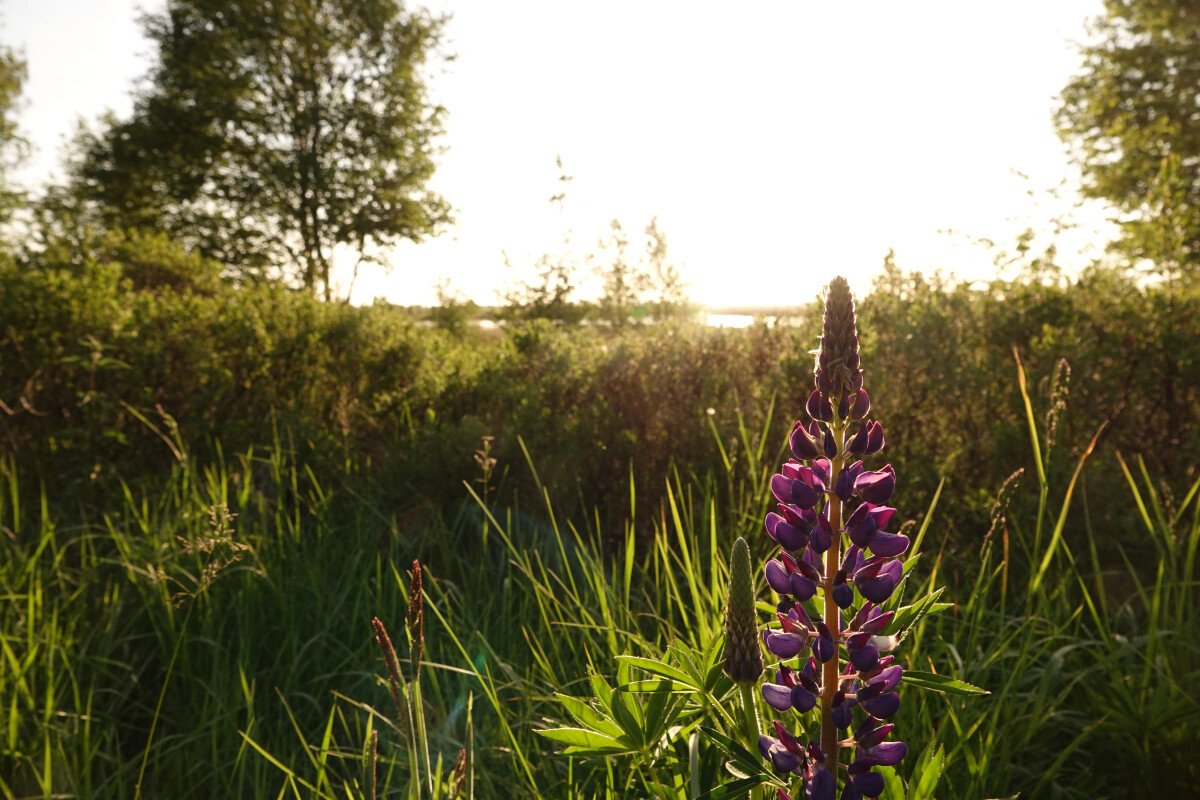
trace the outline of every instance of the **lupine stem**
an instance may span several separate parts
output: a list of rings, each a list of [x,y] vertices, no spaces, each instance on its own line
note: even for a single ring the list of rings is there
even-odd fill
[[[830,493],[828,516],[830,527],[834,532],[831,545],[826,555],[824,598],[824,620],[833,639],[833,655],[824,665],[821,701],[821,747],[826,759],[826,766],[836,781],[839,754],[837,729],[832,716],[832,704],[839,685],[840,661],[840,620],[839,609],[833,598],[833,584],[834,576],[840,567],[840,558],[842,502],[835,493]],[[830,485],[835,486],[844,461],[843,444],[846,422],[837,419],[832,427],[835,441],[838,446],[838,453],[831,461]]]
[[[754,683],[741,683],[740,688],[743,707],[743,715],[744,734],[747,748],[753,751],[757,746],[758,737],[762,730],[757,708],[756,689]]]

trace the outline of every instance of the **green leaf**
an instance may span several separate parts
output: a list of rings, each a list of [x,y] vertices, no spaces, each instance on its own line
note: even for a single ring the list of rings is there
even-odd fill
[[[681,670],[670,665],[651,659],[625,655],[621,655],[617,657],[619,661],[642,670],[651,674],[670,679],[678,683],[684,684],[694,689],[701,688],[693,679]]]
[[[571,717],[584,726],[608,736],[619,737],[623,731],[611,719],[602,715],[593,708],[577,698],[559,694],[555,695]]]
[[[906,800],[906,791],[903,781],[893,767],[880,767],[879,771],[882,775],[884,779],[884,791],[881,796],[882,800]]]
[[[954,695],[987,695],[991,692],[966,682],[932,672],[914,671],[905,670],[902,677],[902,682],[921,688]]]
[[[773,781],[771,775],[765,771],[763,761],[757,754],[753,754],[744,747],[720,732],[708,726],[701,725],[699,730],[711,740],[732,759],[739,771],[762,782]]]
[[[941,746],[936,747],[932,741],[923,755],[920,763],[909,786],[909,795],[907,800],[932,800],[933,793],[937,786],[944,764],[943,752]]]
[[[926,616],[931,613],[936,613],[953,607],[953,603],[940,603],[936,601],[944,590],[943,586],[922,599],[910,605],[897,609],[895,616],[885,630],[885,634],[892,635],[897,635],[902,639]]]
[[[554,741],[571,746],[563,752],[581,754],[593,753],[598,754],[611,754],[635,751],[637,747],[632,747],[618,739],[591,730],[580,728],[558,728],[558,729],[536,730],[537,734]]]
[[[753,777],[749,777],[731,782],[714,788],[700,795],[696,800],[731,800],[735,798],[744,799],[749,791],[761,785],[766,781]]]
[[[611,700],[612,690],[603,677],[594,672],[590,675],[590,680],[593,692],[603,709],[611,715],[612,711],[612,707]]]
[[[665,688],[672,693],[693,694],[697,691],[691,686],[660,678],[660,679],[635,680],[618,688],[624,691],[634,693],[650,693],[659,691]]]

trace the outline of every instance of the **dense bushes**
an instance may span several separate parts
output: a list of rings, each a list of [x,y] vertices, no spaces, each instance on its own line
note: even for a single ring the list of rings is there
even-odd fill
[[[372,490],[396,510],[460,501],[462,480],[476,477],[472,454],[483,435],[494,435],[500,491],[517,496],[533,491],[517,437],[524,440],[552,494],[615,519],[625,512],[631,463],[636,465],[641,513],[657,513],[655,499],[672,464],[703,475],[724,458],[712,437],[717,430],[728,455],[756,471],[753,455],[737,452],[739,424],[754,432],[765,430],[768,462],[784,439],[783,424],[801,403],[816,325],[815,307],[804,307],[790,323],[728,331],[668,323],[614,331],[602,327],[564,328],[543,320],[495,332],[473,330],[460,337],[419,323],[396,308],[331,305],[276,287],[220,284],[209,267],[157,239],[110,241],[90,263],[0,268],[0,401],[0,443],[62,503],[102,504],[114,481],[152,480],[175,458],[283,444],[318,472],[362,464],[359,493]],[[1072,454],[1107,420],[1105,443],[1146,456],[1154,473],[1185,478],[1200,439],[1200,292],[1141,288],[1115,272],[1088,272],[1074,282],[959,286],[888,270],[860,306],[879,413],[889,419],[889,449],[908,480],[914,509],[927,501],[943,475],[954,504],[948,523],[964,534],[984,529],[989,500],[1000,483],[1028,457],[1024,413],[1014,388],[1013,348],[1021,354],[1037,391],[1048,398],[1056,362],[1065,357],[1072,369],[1070,410],[1058,424],[1056,467],[1070,469]]]

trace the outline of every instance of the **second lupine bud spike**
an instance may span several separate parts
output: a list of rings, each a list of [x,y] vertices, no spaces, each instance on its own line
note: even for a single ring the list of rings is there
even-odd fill
[[[862,387],[862,372],[860,366],[859,347],[854,300],[845,278],[837,277],[830,283],[825,305],[822,338],[816,366],[816,385],[832,398],[853,397]]]
[[[753,683],[761,676],[764,667],[760,644],[755,604],[755,592],[749,547],[744,538],[738,538],[732,549],[730,565],[730,587],[724,627],[725,639],[724,670],[736,683]]]

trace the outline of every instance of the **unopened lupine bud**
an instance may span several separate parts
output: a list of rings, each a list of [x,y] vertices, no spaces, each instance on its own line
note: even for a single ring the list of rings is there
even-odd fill
[[[834,492],[844,503],[853,497],[855,490],[855,484],[857,479],[864,471],[863,461],[859,460],[843,469],[839,475],[835,483]]]
[[[858,389],[850,403],[849,416],[851,420],[862,420],[870,411],[871,407],[871,403],[869,395],[865,389]]]
[[[827,422],[833,420],[833,408],[826,396],[819,390],[815,390],[809,395],[806,405],[806,409],[810,417],[814,419]]]
[[[859,348],[854,301],[845,278],[837,277],[830,283],[826,299],[820,348],[814,377],[818,387],[830,397],[839,398],[851,396],[862,388],[862,374],[859,361]]]
[[[732,548],[730,567],[730,588],[724,628],[725,638],[724,671],[737,683],[751,683],[757,680],[763,672],[763,661],[760,647],[755,608],[755,592],[748,544],[740,536]]]
[[[811,436],[801,421],[796,421],[789,440],[790,448],[797,459],[807,460],[817,458],[820,454],[817,441]]]
[[[822,663],[830,660],[836,654],[836,648],[833,641],[831,632],[827,625],[823,621],[817,623],[818,636],[813,639],[812,646],[813,657]]]
[[[863,423],[847,445],[848,452],[859,456],[872,455],[881,451],[885,443],[883,427],[877,422],[872,420]]]
[[[837,444],[834,435],[830,429],[826,428],[824,432],[823,441],[823,450],[826,457],[831,459],[837,456],[838,450]]]

